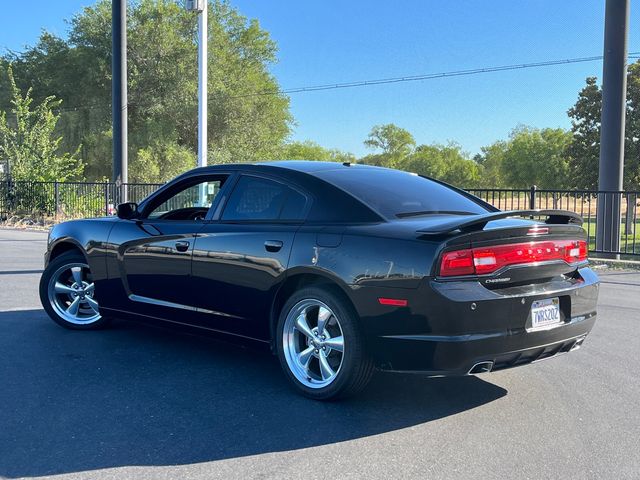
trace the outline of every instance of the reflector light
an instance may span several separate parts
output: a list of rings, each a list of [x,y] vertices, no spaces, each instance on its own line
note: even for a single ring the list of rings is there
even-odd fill
[[[440,276],[483,275],[492,273],[506,266],[524,264],[532,264],[542,262],[561,260],[570,265],[582,262],[587,260],[587,246],[586,241],[570,240],[549,240],[473,248],[443,253],[440,269]]]
[[[397,299],[380,297],[378,300],[381,305],[399,306],[403,307],[407,306],[408,302],[406,299]]]

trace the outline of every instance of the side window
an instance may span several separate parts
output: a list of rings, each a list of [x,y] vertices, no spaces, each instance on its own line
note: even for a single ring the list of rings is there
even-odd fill
[[[306,198],[299,193],[280,183],[266,179],[249,176],[242,176],[236,185],[222,215],[222,221],[229,221],[254,220],[260,221],[273,220],[297,220],[302,219],[305,208]]]
[[[196,220],[204,218],[219,192],[226,177],[219,177],[214,179],[210,178],[206,180],[195,183],[188,183],[176,191],[173,191],[168,198],[160,199],[161,203],[157,205],[148,213],[147,218],[151,219],[174,220]]]

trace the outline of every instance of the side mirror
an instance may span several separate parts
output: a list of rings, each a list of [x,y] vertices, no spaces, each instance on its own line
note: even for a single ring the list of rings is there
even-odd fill
[[[132,219],[138,216],[138,207],[137,203],[131,202],[128,202],[117,205],[117,214],[118,218],[123,219]]]

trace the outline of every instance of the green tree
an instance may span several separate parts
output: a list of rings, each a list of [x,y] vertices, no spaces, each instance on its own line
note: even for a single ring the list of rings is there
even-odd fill
[[[627,104],[626,127],[625,156],[625,188],[633,190],[640,190],[640,60],[629,66],[627,81]]]
[[[75,44],[73,40],[73,19],[69,40],[64,40],[44,31],[36,45],[26,49],[22,54],[7,54],[0,62],[12,65],[17,85],[23,90],[30,88],[35,102],[42,102],[47,96],[55,96],[63,101],[62,106],[59,110],[60,116],[56,131],[61,135],[60,150],[66,152],[74,152],[81,146],[79,155],[85,165],[85,175],[90,179],[95,179],[110,175],[111,143],[110,122],[111,68],[110,63],[111,47],[110,34],[102,49],[89,48],[87,45]],[[11,95],[8,79],[0,73],[0,105],[6,104]]]
[[[568,114],[572,121],[572,130],[573,137],[568,149],[570,171],[571,187],[597,190],[598,183],[602,93],[595,77],[588,77],[584,88],[580,91],[576,103],[568,110]],[[640,60],[629,66],[627,80],[627,106],[626,110],[624,188],[636,190],[640,187]]]
[[[363,158],[364,163],[392,167],[398,166],[406,157],[412,153],[416,144],[415,140],[410,132],[393,124],[386,124],[384,125],[377,125],[373,127],[367,138],[364,142],[365,146],[381,152]]]
[[[176,142],[160,141],[139,150],[133,159],[131,166],[132,173],[129,180],[136,183],[161,183],[178,175],[188,170],[196,167],[196,156],[192,150],[186,147],[178,145]]]
[[[481,171],[481,177],[478,185],[485,188],[503,188],[508,187],[505,179],[504,162],[505,153],[509,144],[505,141],[497,141],[490,145],[480,149],[482,153],[475,156],[474,159],[480,167]]]
[[[483,149],[483,159],[479,162],[483,168],[483,175],[488,173],[501,184],[513,188],[527,188],[533,184],[541,188],[560,189],[569,187],[569,164],[567,156],[567,150],[572,139],[571,133],[562,129],[538,129],[522,126],[512,130],[508,141],[499,141]],[[484,183],[488,187],[495,189],[496,185]]]
[[[143,167],[157,172],[164,181],[173,171],[159,162],[175,147],[196,152],[197,130],[197,74],[196,17],[175,0],[140,0],[131,3],[128,10],[129,152],[132,178],[142,178],[149,172],[135,170]],[[277,46],[256,20],[248,20],[225,0],[210,1],[209,16],[209,163],[253,161],[273,157],[289,135],[292,118],[289,112],[289,98],[279,92],[279,85],[268,69],[276,60]],[[14,63],[18,86],[33,86],[33,97],[40,99],[55,93],[65,104],[58,129],[64,136],[63,148],[70,153],[82,144],[80,155],[87,165],[86,176],[92,179],[111,175],[110,97],[111,93],[111,0],[100,0],[71,19],[68,40],[44,32],[36,45],[17,55],[6,55],[3,61]],[[8,97],[7,82],[0,78],[0,106]]]
[[[77,179],[81,177],[84,165],[71,153],[59,153],[62,137],[55,134],[56,125],[60,117],[51,111],[61,104],[55,97],[45,97],[39,104],[34,106],[30,88],[23,96],[16,84],[10,66],[7,71],[8,82],[12,93],[11,104],[8,117],[6,111],[0,111],[0,156],[8,161],[13,180],[58,181]]]
[[[573,138],[567,150],[569,158],[569,171],[572,179],[571,186],[576,188],[589,189],[597,189],[599,157],[601,109],[602,93],[594,76],[586,79],[586,85],[580,92],[576,104],[568,110],[568,114],[572,121],[572,130]]]
[[[477,186],[480,178],[480,168],[478,164],[464,153],[459,145],[451,143],[447,145],[421,145],[416,148],[414,153],[405,158],[398,166],[400,169],[431,177],[449,183],[458,187],[467,188]]]
[[[296,160],[311,160],[324,161],[347,162],[355,163],[356,158],[353,154],[341,151],[337,149],[327,149],[315,142],[307,140],[302,142],[298,141],[290,142],[284,145],[278,156],[279,159]]]

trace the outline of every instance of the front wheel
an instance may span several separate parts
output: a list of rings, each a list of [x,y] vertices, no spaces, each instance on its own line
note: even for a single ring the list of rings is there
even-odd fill
[[[90,269],[83,255],[75,252],[67,252],[54,259],[46,268],[41,278],[39,291],[42,304],[45,310],[54,321],[65,328],[74,329],[94,329],[102,327],[107,323],[107,319],[100,314],[98,302],[94,297],[95,289]]]
[[[288,299],[280,314],[277,331],[277,346],[278,356],[283,369],[296,389],[308,397],[319,400],[330,400],[350,396],[362,390],[368,383],[373,372],[373,365],[366,352],[364,340],[359,328],[357,316],[347,301],[330,289],[311,287],[297,292]]]

